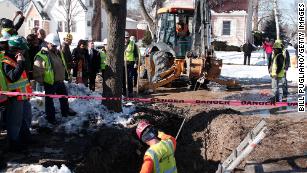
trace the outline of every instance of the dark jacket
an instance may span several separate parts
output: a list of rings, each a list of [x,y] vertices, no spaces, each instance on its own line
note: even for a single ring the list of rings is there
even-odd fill
[[[14,26],[15,31],[17,32],[19,30],[23,23],[25,19],[24,15],[23,17],[20,17],[18,21]]]
[[[287,49],[286,51],[286,55],[285,59],[286,57],[285,62],[285,70],[289,70],[288,69],[290,66],[290,55]]]
[[[270,72],[272,71],[273,63],[274,62],[273,59],[274,59],[276,54],[277,54],[277,61],[276,59],[277,67],[276,74],[278,74],[284,67],[285,69],[284,64],[284,56],[282,54],[282,49],[274,49],[274,54],[272,58],[272,60],[268,67]]]
[[[250,43],[245,43],[243,46],[243,51],[245,55],[251,55],[251,54],[253,50],[253,45]]]
[[[89,54],[89,61],[88,65],[89,73],[97,73],[99,71],[100,67],[100,56],[99,52],[95,49],[92,49],[92,54]]]
[[[65,43],[63,43],[62,46],[62,50],[61,50],[65,58],[66,64],[67,64],[67,68],[69,69],[73,68],[72,55],[72,53],[71,53],[69,45]]]
[[[77,48],[74,49],[72,53],[72,59],[74,64],[73,71],[73,76],[75,77],[77,76],[78,68],[78,62],[83,61],[82,71],[83,75],[87,75],[88,71],[89,56],[88,51],[87,49],[82,49],[77,47]]]

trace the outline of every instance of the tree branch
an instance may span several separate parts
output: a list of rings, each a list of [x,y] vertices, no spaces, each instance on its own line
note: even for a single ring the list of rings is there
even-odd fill
[[[154,23],[153,19],[152,18],[148,13],[146,9],[144,4],[144,0],[139,0],[141,11],[143,18],[149,23]]]

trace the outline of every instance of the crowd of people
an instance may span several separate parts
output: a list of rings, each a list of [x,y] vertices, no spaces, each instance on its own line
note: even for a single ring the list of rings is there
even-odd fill
[[[16,16],[20,16],[16,26],[12,20],[4,18],[1,21],[0,54],[0,91],[7,91],[18,92],[27,94],[32,92],[32,90],[42,92],[46,94],[51,94],[69,95],[64,81],[73,82],[79,84],[83,84],[91,90],[95,92],[96,77],[98,73],[104,73],[108,67],[106,63],[107,57],[107,40],[100,50],[95,49],[93,40],[79,40],[77,47],[71,51],[70,47],[73,40],[72,34],[67,33],[61,43],[58,33],[51,33],[47,34],[44,29],[38,28],[33,28],[30,35],[25,37],[18,35],[18,31],[24,20],[23,12],[17,11]],[[32,141],[30,131],[32,117],[31,106],[28,96],[7,96],[0,93],[1,109],[3,106],[5,111],[1,110],[0,123],[0,129],[6,128],[10,151],[19,151],[25,149],[25,145]],[[139,50],[136,44],[136,38],[130,35],[126,31],[125,38],[126,49],[125,52],[125,66],[124,75],[127,79],[123,81],[123,95],[133,96],[133,88],[137,82],[137,63],[139,56]],[[45,118],[49,123],[54,125],[58,123],[55,115],[56,111],[54,105],[53,98],[45,97]],[[75,116],[77,113],[69,107],[69,103],[67,98],[59,98],[62,117]]]

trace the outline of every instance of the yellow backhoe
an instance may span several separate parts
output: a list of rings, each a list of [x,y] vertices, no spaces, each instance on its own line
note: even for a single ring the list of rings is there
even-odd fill
[[[241,89],[239,83],[233,80],[225,80],[219,79],[222,66],[222,60],[216,58],[211,43],[211,37],[210,10],[208,4],[208,0],[168,0],[164,3],[162,8],[158,10],[159,19],[158,28],[156,35],[157,37],[156,41],[146,48],[144,58],[141,62],[139,67],[140,75],[138,90],[142,91],[146,90],[150,91],[154,91],[159,87],[167,85],[178,79],[182,76],[186,76],[194,85],[199,79],[203,79],[221,84],[226,85],[228,89]]]

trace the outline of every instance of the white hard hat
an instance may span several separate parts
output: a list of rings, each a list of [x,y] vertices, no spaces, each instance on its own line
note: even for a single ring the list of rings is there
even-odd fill
[[[60,45],[60,41],[59,37],[55,34],[53,33],[51,33],[47,35],[45,39],[45,41],[52,44],[56,46],[59,46]]]
[[[130,35],[126,30],[125,32],[125,38],[129,38],[130,36]]]
[[[107,38],[105,38],[102,43],[103,45],[107,45],[108,41],[107,42]]]

